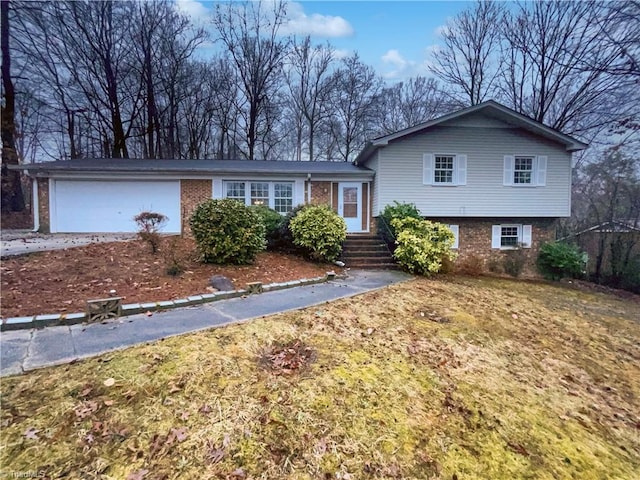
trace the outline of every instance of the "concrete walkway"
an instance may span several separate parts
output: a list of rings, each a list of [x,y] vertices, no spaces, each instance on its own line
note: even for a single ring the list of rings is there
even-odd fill
[[[46,366],[67,363],[73,360],[95,356],[111,351],[168,337],[244,321],[268,315],[307,307],[363,293],[410,279],[410,275],[397,271],[351,270],[347,279],[341,279],[319,284],[298,287],[239,298],[218,301],[200,306],[157,312],[151,317],[142,314],[126,317],[100,324],[49,327],[38,330],[19,330],[0,333],[0,376],[11,375]]]

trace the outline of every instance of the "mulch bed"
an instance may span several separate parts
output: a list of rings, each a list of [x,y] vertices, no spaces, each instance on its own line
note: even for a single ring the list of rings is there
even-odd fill
[[[225,266],[201,264],[198,260],[193,240],[176,237],[165,237],[162,242],[159,253],[152,255],[148,244],[138,240],[122,242],[92,244],[88,246],[32,254],[4,259],[1,268],[1,314],[2,318],[50,313],[68,313],[84,311],[87,300],[107,297],[116,295],[122,297],[124,303],[150,302],[175,299],[207,292],[209,278],[215,275],[224,275],[232,281],[236,289],[243,288],[250,282],[273,283],[322,276],[328,271],[337,269],[334,265],[311,263],[296,255],[268,252],[259,254],[254,264],[242,266]],[[177,260],[184,270],[179,276],[167,275],[167,267],[173,263],[173,259]]]

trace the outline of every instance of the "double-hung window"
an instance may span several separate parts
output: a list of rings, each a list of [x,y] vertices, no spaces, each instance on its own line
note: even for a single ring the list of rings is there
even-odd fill
[[[240,201],[245,204],[245,182],[226,182],[225,190],[226,192],[226,197]]]
[[[447,183],[452,184],[454,180],[454,156],[450,155],[435,155],[434,160],[434,183]]]
[[[423,184],[428,185],[451,186],[466,185],[467,155],[438,153],[427,153],[423,155]]]
[[[224,181],[224,186],[223,190],[226,197],[237,200],[247,205],[263,205],[271,208],[282,214],[290,212],[293,208],[294,185],[293,182],[274,182],[252,181],[237,181]]]
[[[506,155],[504,158],[504,177],[503,184],[507,186],[543,186],[546,184],[547,156],[519,155]]]
[[[511,249],[520,247],[527,248],[531,248],[532,234],[532,225],[509,224],[507,225],[493,225],[492,230],[492,248],[497,249]]]
[[[251,192],[250,205],[262,205],[269,206],[269,186],[270,186],[268,182],[250,182],[250,188]]]
[[[278,212],[282,214],[285,214],[289,212],[293,209],[293,183],[274,183],[274,204],[273,208]]]
[[[533,179],[533,167],[534,157],[522,157],[516,156],[514,160],[514,184],[531,184]]]

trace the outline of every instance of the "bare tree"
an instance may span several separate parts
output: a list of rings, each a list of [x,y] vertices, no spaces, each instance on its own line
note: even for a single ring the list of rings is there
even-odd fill
[[[602,39],[603,47],[617,53],[613,62],[608,65],[608,73],[616,75],[640,77],[640,1],[636,0],[610,1],[604,5],[605,15],[598,18],[593,26],[595,35]],[[591,63],[589,59],[585,59],[585,69],[594,69],[602,66],[595,63]]]
[[[9,171],[8,165],[19,165],[15,142],[15,91],[11,72],[10,25],[9,11],[10,5],[8,0],[1,0],[0,5],[0,38],[2,57],[1,73],[2,77],[3,100],[0,113],[1,119],[2,159],[1,175],[2,209],[20,212],[24,210],[25,206],[19,171]]]
[[[588,227],[601,226],[596,249],[594,275],[597,281],[606,280],[616,282],[620,280],[625,267],[629,262],[638,236],[628,235],[625,242],[615,230],[615,223],[634,226],[640,225],[640,159],[635,151],[631,152],[617,146],[604,152],[598,160],[584,166],[580,172],[580,178],[575,188],[574,201],[574,209],[578,213],[576,217],[578,231]],[[605,264],[604,259],[608,256],[610,260]]]
[[[309,160],[313,161],[317,159],[314,149],[316,133],[319,123],[328,117],[327,102],[333,86],[330,77],[330,71],[334,58],[334,53],[331,45],[320,45],[312,46],[310,37],[306,36],[299,44],[294,42],[288,58],[289,62],[289,68],[285,77],[288,88],[291,107],[293,117],[296,121],[296,141],[295,148],[297,161],[302,160],[303,138],[305,132]]]
[[[377,130],[380,135],[384,135],[425,122],[447,112],[450,108],[446,96],[441,90],[436,80],[432,78],[416,77],[383,89],[380,99],[380,105]]]
[[[157,81],[155,99],[159,122],[157,148],[160,158],[178,158],[186,154],[182,144],[184,126],[181,122],[185,105],[190,102],[188,91],[188,87],[199,80],[191,77],[194,70],[191,59],[195,50],[207,37],[205,30],[193,28],[188,18],[175,12],[174,6],[170,4],[155,38],[150,41],[155,44],[151,67],[155,73],[150,77]]]
[[[342,60],[342,65],[333,75],[334,88],[330,103],[333,119],[331,126],[331,133],[337,141],[338,150],[342,161],[351,161],[374,131],[374,116],[383,82],[373,68],[361,62],[359,55],[355,54]]]
[[[235,70],[232,65],[232,61],[227,57],[219,57],[211,60],[210,75],[206,78],[211,94],[210,99],[213,103],[213,125],[217,132],[217,137],[214,157],[218,159],[232,159],[238,157],[238,133],[239,111],[241,107],[239,103],[240,93]]]
[[[592,135],[639,106],[637,88],[629,77],[612,75],[608,71],[621,53],[605,45],[595,26],[608,14],[605,4],[594,1],[575,2],[548,1],[523,3],[516,14],[505,14],[503,56],[500,86],[503,97],[513,108],[539,121],[564,132],[581,136]]]
[[[254,160],[262,121],[268,128],[269,122],[265,123],[269,96],[280,86],[282,64],[287,48],[287,41],[280,38],[278,34],[285,17],[285,3],[277,0],[271,12],[264,12],[261,2],[252,2],[239,4],[217,5],[213,21],[220,40],[228,51],[236,67],[246,101],[246,105],[243,112],[245,119],[245,133],[247,148],[246,155],[248,159]]]
[[[448,23],[442,34],[444,46],[433,53],[435,63],[430,70],[452,88],[452,96],[463,105],[468,106],[480,103],[489,97],[493,92],[498,71],[496,63],[495,53],[500,40],[500,32],[499,25],[503,10],[502,6],[495,1],[487,0],[479,0],[471,10],[464,11]]]

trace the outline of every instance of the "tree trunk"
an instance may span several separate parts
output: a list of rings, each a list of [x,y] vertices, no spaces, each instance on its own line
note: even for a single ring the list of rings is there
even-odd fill
[[[18,165],[19,161],[15,147],[15,91],[10,70],[9,25],[9,0],[1,0],[0,5],[1,42],[2,62],[1,70],[4,93],[4,101],[1,108],[2,165],[1,172],[1,191],[2,209],[6,211],[24,211],[25,205],[22,190],[20,171],[10,171],[7,165]]]

